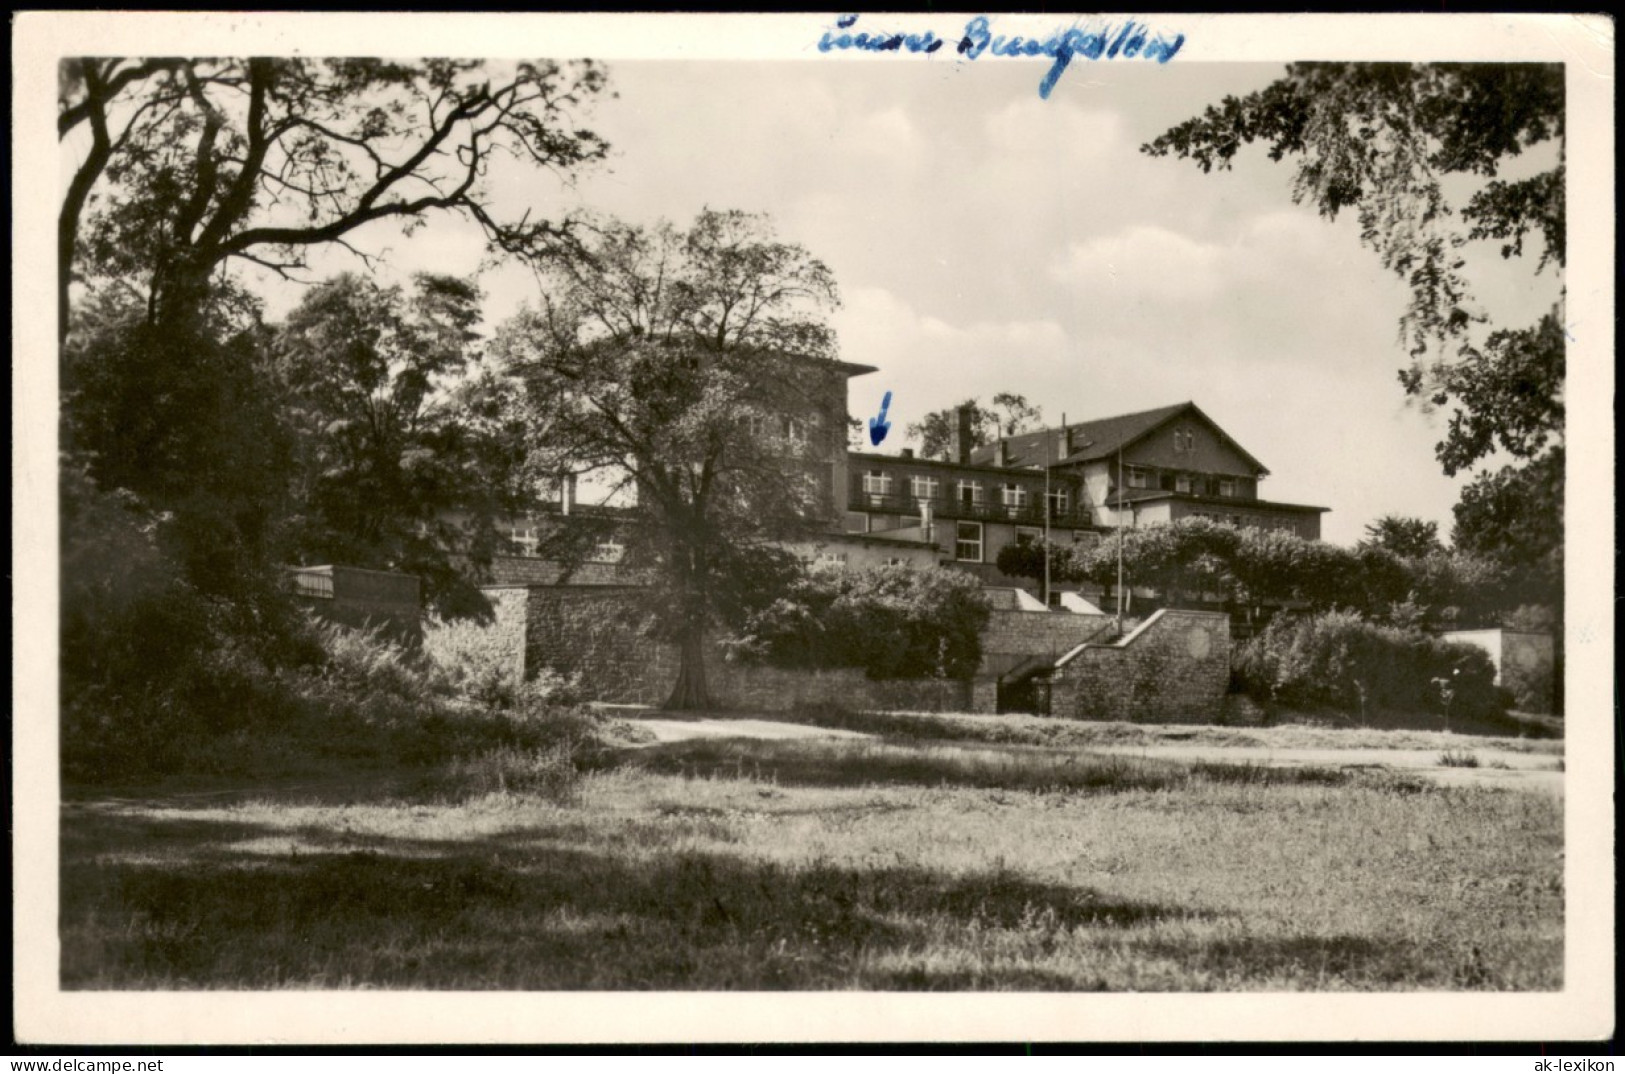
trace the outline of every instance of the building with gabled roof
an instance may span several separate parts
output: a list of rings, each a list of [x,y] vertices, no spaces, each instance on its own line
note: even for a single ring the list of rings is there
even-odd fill
[[[1322,507],[1260,499],[1259,487],[1269,470],[1193,402],[1187,402],[1014,435],[972,448],[972,413],[961,407],[947,460],[917,458],[908,448],[895,455],[849,452],[847,529],[853,533],[894,534],[937,544],[945,563],[981,575],[988,584],[1033,586],[1030,580],[1009,578],[995,568],[999,551],[1009,544],[1036,540],[1048,530],[1051,541],[1086,542],[1113,528],[1147,526],[1196,516],[1235,526],[1285,530],[1305,539],[1319,539]],[[1069,590],[1091,587],[1051,586],[1050,602],[1059,604]]]

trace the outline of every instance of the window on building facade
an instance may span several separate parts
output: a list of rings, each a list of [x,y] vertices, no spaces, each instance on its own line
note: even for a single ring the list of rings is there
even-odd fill
[[[1053,519],[1065,516],[1069,509],[1069,493],[1064,488],[1047,492],[1047,501],[1050,517]]]
[[[878,501],[878,498],[889,494],[891,486],[891,479],[890,475],[880,470],[870,470],[865,472],[863,479],[863,488],[865,493]]]
[[[1004,484],[1002,492],[1002,501],[1005,506],[1012,507],[1024,507],[1027,502],[1027,489],[1021,485],[1013,484]]]
[[[597,544],[588,559],[589,562],[605,564],[619,563],[625,554],[625,546],[614,539],[610,539]]]
[[[1175,452],[1186,453],[1194,451],[1194,433],[1188,428],[1176,429],[1174,436]]]
[[[526,556],[536,556],[538,547],[538,536],[536,528],[532,525],[516,524],[510,529],[510,541],[518,554]]]
[[[818,473],[805,471],[799,474],[801,489],[801,498],[800,509],[805,516],[819,516],[830,506],[823,477]]]
[[[846,532],[851,533],[864,534],[870,532],[870,517],[867,513],[859,512],[848,512],[846,516]]]
[[[1182,493],[1191,493],[1193,489],[1192,479],[1189,475],[1181,474],[1176,476],[1175,481],[1175,491]]]
[[[843,569],[847,562],[847,554],[843,552],[835,552],[825,551],[819,553],[814,564],[820,569]]]
[[[1130,468],[1127,472],[1127,481],[1128,487],[1142,489],[1150,487],[1150,475],[1148,471],[1138,468]]]
[[[960,481],[957,486],[960,502],[966,506],[973,506],[980,505],[983,501],[983,492],[981,484],[977,482]]]
[[[983,530],[980,522],[957,522],[955,554],[956,560],[964,562],[982,562]]]
[[[887,567],[904,567],[908,565],[908,560],[904,557],[890,556],[885,558],[884,562]]]
[[[1218,495],[1221,497],[1234,497],[1236,494],[1236,483],[1233,479],[1225,478],[1218,479]]]
[[[940,488],[938,478],[926,476],[913,476],[911,480],[911,491],[914,498],[918,500],[926,500],[935,499]]]

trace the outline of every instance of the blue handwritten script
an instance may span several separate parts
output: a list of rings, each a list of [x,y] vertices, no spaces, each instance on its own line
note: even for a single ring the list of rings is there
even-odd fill
[[[836,19],[836,32],[825,31],[817,45],[821,52],[854,49],[866,51],[903,51],[931,54],[939,50],[945,42],[929,30],[923,34],[910,34],[860,31],[856,33],[847,32],[854,26],[860,16],[854,14],[843,14]]]
[[[885,438],[892,424],[886,420],[887,411],[892,398],[892,393],[888,390],[884,395],[877,417],[869,419],[869,433],[872,445],[878,446]]]
[[[1053,62],[1039,85],[1040,96],[1047,100],[1062,74],[1077,56],[1091,61],[1140,58],[1166,64],[1180,51],[1186,39],[1182,33],[1163,35],[1136,21],[1084,26],[1074,24],[1043,36],[997,35],[988,16],[977,15],[967,22],[955,48],[960,57],[973,61],[986,54],[998,57],[1045,57]],[[860,16],[846,13],[837,18],[835,29],[824,32],[817,45],[821,52],[849,50],[935,54],[945,42],[932,31],[918,33],[854,30]]]

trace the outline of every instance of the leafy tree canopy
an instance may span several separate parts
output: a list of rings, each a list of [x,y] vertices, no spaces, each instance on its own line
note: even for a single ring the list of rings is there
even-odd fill
[[[481,367],[477,332],[479,290],[466,280],[420,275],[409,292],[346,274],[312,289],[277,332],[273,345],[284,413],[298,443],[288,552],[301,562],[333,562],[416,574],[425,579],[427,601],[444,615],[485,611],[474,584],[495,547],[497,522],[532,507],[534,486],[523,473],[526,451],[513,385]]]
[[[1456,411],[1437,455],[1448,475],[1473,465],[1499,446],[1516,457],[1531,458],[1549,442],[1561,440],[1563,359],[1560,309],[1532,328],[1496,330],[1480,348],[1472,343],[1469,328],[1487,319],[1475,306],[1464,271],[1463,248],[1476,241],[1497,242],[1503,257],[1521,256],[1531,235],[1541,242],[1536,270],[1565,264],[1564,95],[1562,64],[1376,64],[1304,63],[1289,65],[1283,78],[1244,98],[1229,97],[1142,147],[1148,155],[1187,157],[1205,171],[1228,168],[1243,144],[1265,143],[1271,159],[1297,161],[1292,196],[1334,219],[1344,208],[1358,213],[1362,239],[1411,290],[1400,328],[1414,360],[1400,375],[1406,391],[1437,407],[1454,403]],[[1549,142],[1555,145],[1555,163],[1528,178],[1510,180],[1498,177],[1507,162]],[[1446,178],[1479,179],[1458,214],[1446,197]]]
[[[1365,526],[1366,538],[1359,543],[1361,548],[1373,547],[1383,549],[1401,557],[1418,557],[1443,550],[1439,540],[1437,523],[1414,518],[1387,515]]]
[[[992,396],[991,405],[984,405],[975,399],[967,399],[960,406],[927,413],[919,422],[910,424],[906,431],[908,437],[919,442],[921,456],[927,458],[947,458],[951,455],[958,426],[960,409],[968,408],[970,412],[970,447],[977,447],[1035,428],[1041,419],[1041,408],[1031,404],[1020,394],[1002,392]]]
[[[604,155],[604,141],[575,125],[575,114],[605,84],[602,70],[589,62],[565,66],[548,61],[497,64],[484,61],[280,58],[93,58],[64,61],[59,84],[59,136],[81,149],[59,216],[59,294],[65,335],[70,282],[115,278],[143,281],[154,317],[183,317],[201,301],[213,270],[235,258],[288,274],[303,266],[305,251],[320,244],[341,243],[364,224],[390,219],[410,228],[437,210],[459,213],[478,222],[495,249],[527,256],[560,240],[565,230],[521,205],[514,215],[499,215],[485,188],[493,160],[510,157],[540,169],[566,174]]]
[[[1173,523],[1112,533],[1091,545],[1050,544],[1048,551],[1052,580],[1114,586],[1119,572],[1119,543],[1125,586],[1155,590],[1166,605],[1177,606],[1216,600],[1241,606],[1286,605],[1321,610],[1343,609],[1409,626],[1442,626],[1492,622],[1518,602],[1506,584],[1506,573],[1493,559],[1477,552],[1448,552],[1435,543],[1411,556],[1369,540],[1355,549],[1304,539],[1284,530],[1233,527],[1202,518],[1186,518]],[[1045,549],[1042,541],[1001,550],[999,569],[1009,575],[1038,578],[1042,575]]]

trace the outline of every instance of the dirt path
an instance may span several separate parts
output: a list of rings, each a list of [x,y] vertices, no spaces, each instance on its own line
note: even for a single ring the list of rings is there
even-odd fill
[[[1477,759],[1477,767],[1452,766],[1442,763],[1444,751],[1431,749],[1329,748],[1284,748],[1192,744],[1188,745],[1094,745],[1079,747],[1080,752],[1105,753],[1190,762],[1200,761],[1277,766],[1386,769],[1424,776],[1444,785],[1499,786],[1561,794],[1564,786],[1563,772],[1558,768],[1559,759],[1551,755],[1462,747],[1455,752]],[[873,734],[762,719],[627,719],[629,723],[655,736],[650,745],[699,738],[744,738],[782,740],[825,738],[855,740],[879,738]],[[967,747],[993,747],[997,744],[966,740]]]
[[[872,739],[878,736],[861,732],[760,719],[625,719],[629,723],[656,736],[648,745],[699,738],[745,738],[781,740],[820,738]]]

